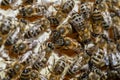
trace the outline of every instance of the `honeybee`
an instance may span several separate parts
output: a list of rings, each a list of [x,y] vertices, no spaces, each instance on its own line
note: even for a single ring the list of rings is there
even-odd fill
[[[15,7],[13,5],[18,1],[16,0],[2,0],[0,4],[0,6],[1,8],[6,10],[7,9]]]
[[[84,30],[86,26],[85,24],[85,20],[83,16],[84,15],[82,15],[78,13],[73,13],[70,19],[69,18],[69,22],[75,30],[79,33],[79,31]]]
[[[19,80],[30,80],[31,76],[30,73],[31,75],[31,69],[32,71],[31,67],[27,67],[23,69],[21,74],[20,75]]]
[[[19,38],[18,34],[19,36],[19,29],[18,28],[12,32],[7,38],[4,44],[5,48],[5,49],[9,50],[9,49],[12,45],[16,43]]]
[[[92,12],[91,18],[92,16],[92,21],[94,24],[101,25],[101,23],[103,20],[103,16],[100,9],[97,7],[95,7]]]
[[[40,47],[38,51],[38,55],[32,65],[32,69],[34,69],[38,71],[39,71],[47,66],[47,64],[48,60],[51,55],[51,53],[53,49],[53,47],[51,43],[43,43]]]
[[[47,19],[49,20],[51,28],[53,28],[53,29],[57,27],[60,23],[60,22],[57,17],[53,16],[49,16]]]
[[[32,70],[30,76],[31,76],[31,80],[39,80],[40,79],[39,75],[40,73],[36,70]]]
[[[90,72],[88,76],[89,76],[88,79],[91,80],[95,79],[98,80],[106,80],[107,78],[107,74],[103,71],[102,71],[99,69],[95,67],[94,67],[92,71]]]
[[[85,19],[89,19],[90,18],[93,5],[87,2],[83,3],[80,5],[80,12],[84,17]]]
[[[109,35],[109,37],[112,41],[117,42],[115,41],[119,40],[120,33],[119,32],[118,28],[116,26],[112,26],[108,31]]]
[[[15,28],[15,25],[14,24],[12,24],[12,19],[10,17],[8,17],[2,20],[0,24],[0,34],[2,36],[5,38],[8,36],[9,32],[11,32],[11,30],[13,30]],[[4,36],[3,35],[4,35]]]
[[[23,5],[35,4],[37,0],[22,0]]]
[[[73,31],[72,28],[72,27],[69,23],[65,23],[63,24],[58,26],[57,29],[60,33],[62,37],[63,35],[63,37],[71,35]]]
[[[42,21],[35,22],[33,26],[26,31],[24,35],[24,38],[28,39],[32,38],[36,38],[37,37],[49,28],[49,24],[48,20],[44,19],[40,20]]]
[[[54,78],[54,77],[58,80],[62,77],[60,77],[64,71],[66,66],[67,66],[65,57],[61,57],[57,62],[54,61],[52,68],[52,69],[51,71],[48,67],[48,69],[51,73],[50,77],[48,78],[50,79]]]
[[[92,54],[91,61],[96,67],[104,67],[105,66],[104,55],[104,54],[101,50],[100,52],[93,55]]]
[[[65,77],[72,78],[77,76],[80,72],[81,67],[83,66],[83,62],[81,61],[83,61],[83,57],[82,56],[78,56],[78,54],[76,59],[76,56],[74,61],[72,61],[74,62],[69,65],[65,75]]]
[[[12,80],[17,79],[21,72],[24,67],[21,63],[17,62],[13,63],[10,67],[11,68],[8,68],[5,75],[5,80],[7,76],[8,79],[7,80],[9,80],[9,79]],[[3,80],[4,80],[4,79],[3,78]]]

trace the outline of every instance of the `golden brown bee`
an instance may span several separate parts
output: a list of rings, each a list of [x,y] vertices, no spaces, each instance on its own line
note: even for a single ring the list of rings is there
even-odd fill
[[[42,20],[35,22],[32,27],[27,30],[24,35],[24,38],[28,39],[32,38],[36,38],[37,37],[49,28],[49,21],[45,19],[42,19]]]
[[[8,76],[8,78],[10,78],[10,80],[13,80],[19,77],[18,76],[19,76],[23,68],[23,65],[18,62],[16,62],[11,65],[10,68],[7,69],[7,71],[6,71],[6,76],[5,77],[7,77]],[[8,80],[9,80],[9,79]]]
[[[61,55],[62,54],[69,56],[71,56],[71,57],[76,55],[76,52],[78,54],[82,48],[80,44],[74,39],[67,37],[63,38],[60,38],[56,41],[54,45],[55,47],[55,52]]]
[[[72,27],[69,23],[65,23],[60,25],[57,27],[58,32],[59,31],[61,35],[61,36],[65,37],[66,36],[70,36],[72,33],[73,32]]]
[[[16,0],[2,0],[0,4],[0,6],[1,8],[6,10],[7,9],[15,7],[13,5],[18,1]]]
[[[54,62],[52,66],[52,70],[51,71],[48,67],[48,69],[51,73],[50,77],[48,78],[51,79],[55,77],[57,80],[61,79],[60,78],[60,77],[64,71],[67,65],[65,57],[61,57],[57,62]]]

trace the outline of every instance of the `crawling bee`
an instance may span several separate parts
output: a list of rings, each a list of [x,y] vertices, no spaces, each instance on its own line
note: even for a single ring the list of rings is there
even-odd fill
[[[0,24],[0,35],[4,37],[5,39],[11,31],[16,27],[14,26],[16,25],[12,24],[12,20],[11,17],[6,17],[8,18],[3,19]]]
[[[54,77],[56,77],[57,80],[59,80],[61,75],[65,69],[66,65],[67,66],[65,57],[61,57],[55,64],[55,60],[53,66],[52,65],[52,69],[51,71],[48,67],[48,69],[51,73],[50,77],[48,78],[51,79]]]
[[[0,6],[1,8],[6,10],[7,9],[15,7],[13,5],[18,1],[16,0],[2,0],[0,4]]]
[[[31,76],[30,73],[31,75],[31,70],[33,70],[29,67],[26,67],[26,69],[25,67],[20,75],[19,80],[30,80]]]
[[[69,22],[75,30],[79,33],[79,31],[84,30],[86,26],[85,24],[85,20],[83,16],[84,15],[82,15],[78,13],[73,13],[70,19],[69,18]]]
[[[29,48],[29,46],[27,42],[26,44],[24,40],[24,42],[21,42],[20,40],[18,41],[14,44],[13,45],[10,49],[11,49],[9,53],[10,56],[12,57],[16,57],[21,55],[25,53]]]
[[[71,35],[73,31],[72,28],[72,27],[69,23],[65,23],[63,24],[58,26],[57,29],[60,33],[62,37],[63,35],[63,37]]]
[[[86,3],[82,3],[80,6],[80,10],[81,14],[85,17],[83,18],[89,19],[91,15],[92,7],[93,5],[89,4],[91,3],[84,2]]]
[[[24,5],[35,4],[36,2],[36,0],[22,0],[22,4]]]
[[[95,79],[98,80],[106,80],[107,78],[107,74],[103,71],[102,71],[99,69],[94,67],[93,70],[91,70],[88,76],[88,79],[91,80]]]
[[[35,22],[33,26],[26,31],[24,35],[24,38],[28,39],[32,38],[36,38],[37,37],[49,28],[49,21],[45,19],[40,20],[42,21]]]
[[[3,80],[5,79],[6,80],[6,76],[7,78],[7,80],[10,80],[8,79],[12,80],[17,79],[21,72],[24,67],[21,63],[17,62],[13,63],[6,71],[5,78]]]
[[[50,43],[43,43],[40,47],[38,53],[38,55],[32,65],[32,69],[34,69],[38,71],[42,70],[41,69],[46,67],[47,65],[48,60],[51,55],[52,50],[54,49],[52,44]]]
[[[91,58],[91,62],[97,67],[104,67],[105,65],[104,57],[104,53],[100,51],[99,53],[94,54]]]
[[[72,78],[76,76],[80,73],[80,69],[83,65],[83,61],[82,63],[83,59],[83,57],[81,56],[77,56],[77,59],[76,56],[74,61],[72,61],[74,62],[69,65],[65,75],[65,77]]]
[[[112,27],[108,30],[109,36],[110,39],[115,42],[118,40],[119,40],[120,33],[119,32],[118,28],[115,26]]]
[[[16,31],[13,31],[7,38],[4,44],[5,47],[8,51],[10,47],[17,42],[19,35],[18,37],[19,33],[19,29],[17,27]]]

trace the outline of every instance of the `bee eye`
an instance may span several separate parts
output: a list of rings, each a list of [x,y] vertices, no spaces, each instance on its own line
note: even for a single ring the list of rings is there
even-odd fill
[[[65,31],[65,29],[64,28],[60,28],[59,31],[62,35]]]
[[[70,40],[65,40],[65,44],[66,46],[70,45],[71,41],[70,43]]]

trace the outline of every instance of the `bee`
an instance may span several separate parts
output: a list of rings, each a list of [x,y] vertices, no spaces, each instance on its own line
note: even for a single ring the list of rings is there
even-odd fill
[[[97,25],[101,25],[101,24],[103,20],[103,16],[100,9],[97,7],[95,7],[92,12],[91,17],[92,15],[92,22]]]
[[[31,75],[31,69],[32,71],[31,67],[27,66],[29,67],[24,68],[21,73],[19,79],[20,80],[30,80],[31,76],[30,73]]]
[[[91,35],[95,38],[99,37],[103,32],[103,27],[102,26],[98,26],[95,24],[92,25],[92,28],[93,32],[92,30]]]
[[[25,54],[28,49],[29,51],[29,46],[26,42],[25,44],[25,40],[24,42],[21,42],[19,39],[15,44],[14,43],[10,49],[9,55],[12,57],[17,57],[24,54],[24,52]]]
[[[7,9],[15,7],[13,5],[18,1],[16,0],[2,0],[0,4],[0,6],[1,8],[6,10]]]
[[[31,80],[39,80],[40,79],[39,75],[40,73],[38,71],[34,70],[32,70],[30,74],[31,78]]]
[[[15,25],[12,24],[12,19],[10,17],[8,17],[2,20],[0,24],[0,35],[3,36],[5,39],[11,31],[12,30],[15,28]],[[4,36],[3,36],[4,35]]]
[[[4,41],[2,36],[0,36],[0,47],[3,45]]]
[[[78,56],[77,54],[77,59],[75,56],[75,60],[69,65],[67,70],[66,71],[65,77],[72,78],[76,76],[80,73],[80,68],[81,68],[83,64],[82,60],[83,62],[83,60],[82,56]]]
[[[58,26],[57,29],[60,33],[62,37],[63,35],[63,37],[71,35],[73,31],[72,28],[72,27],[69,23],[65,23],[63,24]]]
[[[107,78],[107,74],[103,71],[102,71],[99,69],[95,67],[94,67],[92,71],[91,70],[89,74],[88,77],[89,75],[88,79],[91,80],[95,79],[98,80],[106,80]]]
[[[49,16],[47,19],[49,20],[51,28],[53,28],[53,29],[57,27],[60,23],[60,22],[57,17],[53,16]]]
[[[94,54],[91,58],[91,62],[97,67],[101,67],[105,66],[104,55],[105,54],[101,51],[98,53]]]
[[[5,75],[7,76],[4,76],[8,78],[8,80],[10,79],[10,80],[18,78],[19,74],[20,76],[21,71],[24,67],[21,63],[17,62],[14,63],[10,66],[11,67],[6,70],[6,74]],[[5,79],[6,79],[6,78],[5,77]]]
[[[34,3],[38,0],[22,0],[23,5],[36,4]]]
[[[34,69],[38,71],[39,71],[46,67],[47,65],[48,60],[51,55],[51,53],[53,49],[53,45],[50,43],[43,43],[39,48],[38,53],[38,57],[36,57],[36,58],[32,65],[32,69]]]
[[[45,19],[42,20],[43,21],[37,22],[37,23],[35,22],[33,26],[27,30],[24,35],[24,38],[26,38],[26,39],[35,38],[37,37],[49,28],[49,22]],[[40,23],[42,23],[40,24]],[[36,23],[36,24],[35,23]]]
[[[12,32],[7,38],[4,44],[5,48],[5,49],[9,50],[12,45],[16,43],[19,38],[18,34],[19,36],[19,29],[17,28],[16,30],[12,31]]]
[[[64,73],[65,68],[67,65],[65,57],[61,57],[55,64],[55,60],[54,59],[54,63],[52,67],[52,69],[51,71],[48,67],[48,69],[51,73],[50,77],[48,78],[50,79],[56,76],[57,76],[57,80],[59,80],[60,76],[58,75],[62,75],[63,71]]]
[[[115,26],[112,27],[108,30],[109,36],[110,39],[115,42],[118,40],[119,40],[120,33],[119,32],[118,28]]]
[[[91,15],[92,7],[93,7],[90,3],[84,2],[86,3],[82,3],[80,6],[80,10],[81,14],[85,17],[83,18],[89,19]]]
[[[76,30],[76,32],[80,33],[79,32],[79,31],[84,30],[86,26],[85,24],[85,20],[83,16],[83,15],[80,14],[76,12],[75,14],[74,12],[69,20],[69,22],[72,26],[72,28]]]

